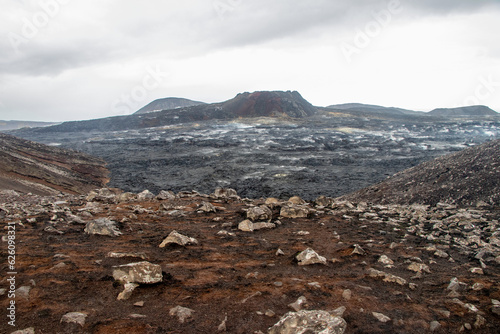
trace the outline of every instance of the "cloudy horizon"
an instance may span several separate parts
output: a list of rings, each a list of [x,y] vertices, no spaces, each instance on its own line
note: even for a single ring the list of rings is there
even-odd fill
[[[500,113],[500,49],[496,36],[500,28],[500,2],[495,0],[445,0],[441,1],[379,0],[362,0],[352,3],[328,0],[295,1],[229,0],[190,0],[183,2],[152,0],[145,2],[134,0],[116,0],[79,2],[70,0],[13,1],[1,0],[0,27],[2,34],[0,42],[0,120],[60,121],[79,120],[130,114],[157,98],[180,97],[211,103],[227,100],[244,91],[275,90],[298,90],[306,100],[317,106],[356,102],[424,111],[477,104],[486,105]]]

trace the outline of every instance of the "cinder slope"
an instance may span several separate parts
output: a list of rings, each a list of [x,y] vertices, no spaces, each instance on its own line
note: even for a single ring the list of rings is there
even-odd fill
[[[104,161],[78,152],[51,147],[0,133],[0,189],[11,190],[26,193],[30,192],[41,195],[48,195],[60,192],[75,194],[83,194],[97,187],[101,187],[108,182],[108,171],[105,167]]]
[[[468,206],[475,205],[481,201],[491,205],[499,206],[500,200],[500,140],[496,140],[427,162],[394,175],[380,183],[345,196],[340,198],[357,202],[364,201],[383,204],[412,204],[416,203],[434,205],[440,202],[452,203],[461,206]]]

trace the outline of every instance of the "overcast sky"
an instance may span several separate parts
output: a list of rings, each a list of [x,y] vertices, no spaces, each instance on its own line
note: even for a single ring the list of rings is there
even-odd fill
[[[314,105],[323,106],[340,103],[357,102],[427,111],[439,107],[454,107],[482,103],[500,112],[500,0],[373,0],[346,1],[334,0],[99,0],[78,1],[74,0],[0,0],[0,119],[60,121],[86,119],[129,114],[155,99],[165,97],[182,97],[207,102],[225,101],[244,91],[271,90],[297,90]]]

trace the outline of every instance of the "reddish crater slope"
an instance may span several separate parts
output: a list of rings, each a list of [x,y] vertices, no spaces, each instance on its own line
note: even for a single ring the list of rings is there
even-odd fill
[[[84,194],[97,187],[101,187],[108,182],[108,173],[104,161],[78,152],[52,147],[29,141],[4,134],[0,134],[0,189],[13,190],[20,192],[42,195],[49,195],[61,192],[73,194]]]

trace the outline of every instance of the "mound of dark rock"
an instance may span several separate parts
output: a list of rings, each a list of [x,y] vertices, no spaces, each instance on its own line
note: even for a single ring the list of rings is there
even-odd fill
[[[444,202],[461,206],[474,206],[482,203],[499,206],[500,200],[500,140],[496,140],[449,155],[426,162],[397,174],[380,183],[351,194],[342,197],[342,199],[354,201],[365,201],[384,204],[412,204],[417,203],[422,204],[435,205],[440,202]]]
[[[455,108],[442,108],[434,109],[427,114],[431,116],[450,117],[462,117],[485,116],[499,116],[499,114],[490,108],[486,106],[481,105],[472,106]]]
[[[3,134],[0,134],[0,189],[14,190],[19,192],[46,195],[62,192],[74,194],[83,194],[97,187],[101,187],[108,182],[108,171],[105,167],[104,161],[78,152],[52,147]]]

